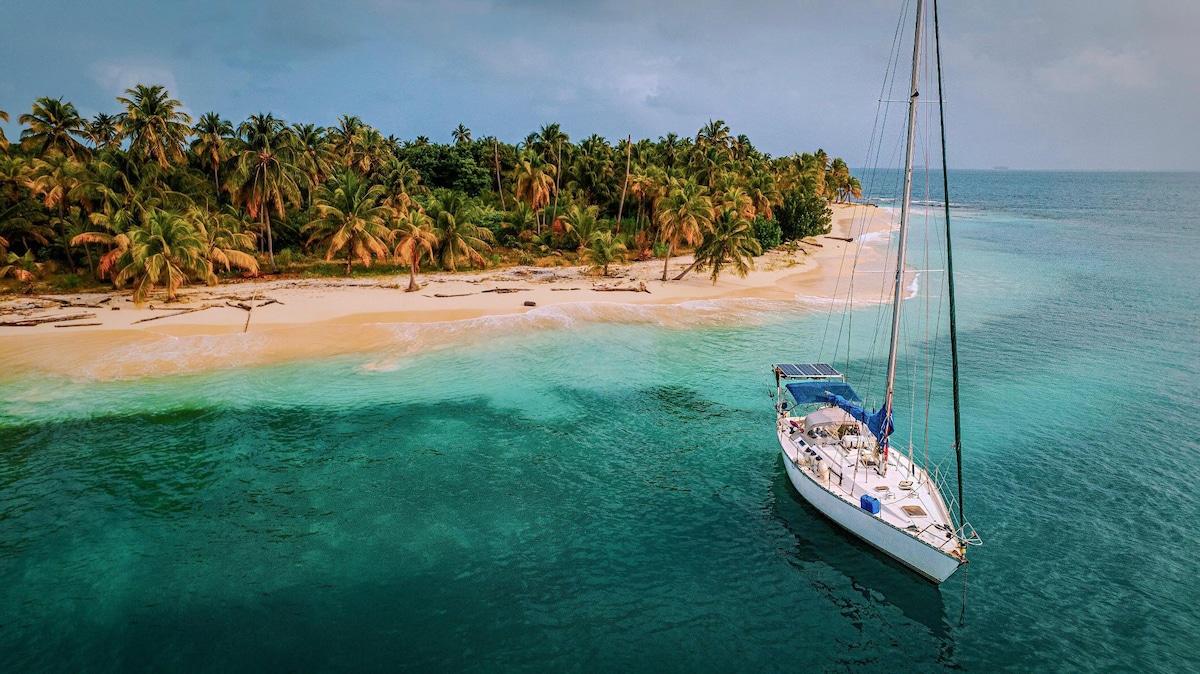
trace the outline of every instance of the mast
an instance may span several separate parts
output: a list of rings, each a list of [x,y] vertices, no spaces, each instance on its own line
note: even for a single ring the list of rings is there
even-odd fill
[[[890,416],[893,408],[895,380],[901,321],[901,309],[907,241],[907,229],[909,223],[915,136],[919,95],[919,72],[921,49],[921,39],[924,15],[924,0],[916,0],[916,18],[909,104],[902,205],[900,223],[891,332],[887,371],[887,384],[884,408],[886,412],[885,418]],[[883,469],[886,473],[887,442],[883,448]]]
[[[959,526],[966,522],[963,513],[963,492],[960,407],[959,366],[957,338],[953,265],[952,257],[949,196],[948,191],[948,171],[946,159],[943,82],[940,57],[940,35],[938,23],[937,0],[933,0],[934,41],[938,82],[939,124],[941,133],[946,246],[946,267],[949,302],[949,331],[952,367],[953,413],[954,429],[954,447],[956,455]]]

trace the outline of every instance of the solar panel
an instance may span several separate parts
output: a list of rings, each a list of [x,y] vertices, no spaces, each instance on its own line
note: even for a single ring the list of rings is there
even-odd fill
[[[779,364],[775,366],[783,376],[793,378],[813,378],[840,377],[841,373],[829,365],[821,363],[815,364]]]

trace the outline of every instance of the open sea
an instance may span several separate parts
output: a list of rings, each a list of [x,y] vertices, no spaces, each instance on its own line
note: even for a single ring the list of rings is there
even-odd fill
[[[520,316],[421,327],[397,326],[395,349],[325,360],[116,381],[0,373],[0,671],[926,671],[1199,671],[1200,647],[1200,174],[963,171],[951,173],[962,359],[966,514],[986,544],[970,550],[970,565],[937,588],[834,527],[793,492],[781,464],[767,382],[769,365],[836,356],[829,308],[817,302],[699,302],[676,307],[548,307]],[[952,471],[946,387],[936,388],[929,457]],[[837,359],[853,372],[877,367],[884,352],[852,341]],[[878,310],[865,305],[851,317],[872,326]],[[923,438],[899,409],[898,433]],[[937,274],[923,273],[914,308]],[[236,351],[240,335],[209,347]]]

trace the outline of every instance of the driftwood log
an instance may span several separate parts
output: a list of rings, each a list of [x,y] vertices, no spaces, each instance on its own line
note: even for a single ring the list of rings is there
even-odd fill
[[[852,242],[855,240],[851,237],[849,238],[829,235],[825,235],[824,239],[825,238],[837,240],[847,242]]]
[[[640,282],[637,286],[622,287],[612,286],[593,286],[592,290],[600,292],[639,292],[650,293],[644,282]]]
[[[96,318],[96,313],[77,313],[75,314],[70,314],[54,316],[22,319],[14,321],[0,322],[0,326],[15,327],[30,327],[42,324],[62,322],[78,320],[92,319]]]
[[[88,323],[71,323],[59,324],[52,326],[55,328],[66,328],[79,327],[96,326],[100,326],[104,324],[97,322],[90,322]]]

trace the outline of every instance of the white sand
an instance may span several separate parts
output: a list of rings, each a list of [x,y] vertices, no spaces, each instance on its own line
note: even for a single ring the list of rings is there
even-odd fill
[[[609,278],[601,278],[583,267],[541,268],[517,267],[473,273],[421,275],[419,292],[405,292],[408,276],[342,280],[330,279],[248,282],[215,287],[187,286],[176,303],[164,305],[160,295],[140,309],[134,306],[128,293],[15,297],[0,302],[0,311],[40,301],[54,307],[0,315],[0,321],[88,313],[96,316],[65,323],[99,323],[76,327],[55,327],[59,322],[27,327],[0,326],[0,371],[17,372],[32,370],[57,375],[111,378],[208,369],[366,351],[413,337],[396,331],[397,324],[408,326],[529,312],[525,302],[535,302],[537,307],[582,303],[615,305],[670,305],[693,301],[750,298],[795,302],[798,296],[817,299],[845,297],[849,272],[857,253],[859,269],[884,269],[881,244],[860,249],[859,236],[893,228],[890,211],[860,206],[835,206],[833,232],[792,254],[776,250],[756,259],[755,268],[745,279],[726,272],[714,286],[706,273],[693,273],[681,281],[661,282],[661,260],[611,266]],[[597,287],[640,287],[643,283],[648,292],[602,292]],[[671,260],[671,277],[677,275],[691,260],[690,256]],[[870,274],[865,283],[882,285],[891,279],[888,274]],[[53,306],[59,300],[82,304],[104,303],[98,308]],[[161,317],[208,304],[219,307]],[[870,296],[859,280],[856,295]],[[250,313],[229,303],[252,306]],[[830,237],[855,238],[854,244]],[[520,289],[505,294],[496,289]]]

